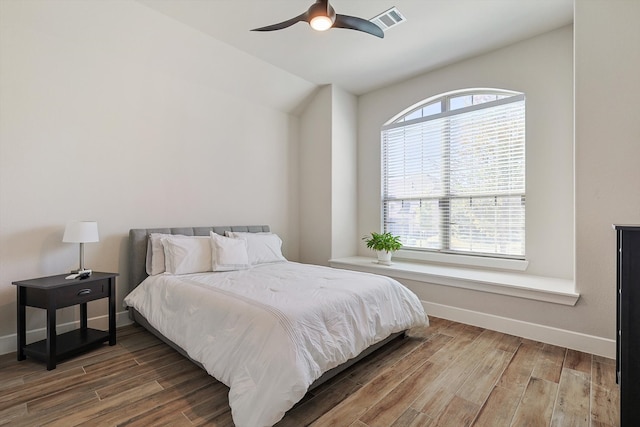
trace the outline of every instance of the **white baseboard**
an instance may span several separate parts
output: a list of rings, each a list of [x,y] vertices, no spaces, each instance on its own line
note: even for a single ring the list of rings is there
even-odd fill
[[[0,355],[17,351],[17,338],[16,334],[13,334],[0,337]],[[88,319],[88,326],[97,329],[108,330],[108,316],[104,315]],[[46,328],[43,328],[27,331],[26,341],[29,343],[45,339],[46,335]],[[79,320],[76,321],[57,325],[55,330],[58,334],[79,328],[80,324]],[[125,326],[132,323],[128,316],[128,311],[116,312],[116,327]]]
[[[428,315],[475,326],[550,344],[601,356],[613,359],[616,357],[616,344],[615,340],[588,335],[581,333],[522,321],[493,315],[444,305],[421,301]]]

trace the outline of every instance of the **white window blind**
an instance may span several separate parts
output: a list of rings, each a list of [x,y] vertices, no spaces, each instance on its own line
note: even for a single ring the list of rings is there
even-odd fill
[[[442,112],[414,119],[417,109],[382,128],[382,190],[383,229],[400,236],[405,249],[435,250],[445,252],[524,258],[525,245],[525,95],[509,93],[489,98],[476,94],[469,95],[469,106],[451,108],[451,100],[460,101],[461,96],[442,98]]]

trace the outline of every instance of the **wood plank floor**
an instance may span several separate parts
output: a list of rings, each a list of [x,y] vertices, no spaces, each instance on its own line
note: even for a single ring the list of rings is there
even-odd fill
[[[611,427],[619,425],[619,394],[615,379],[615,361],[608,359],[432,317],[430,327],[412,331],[409,337],[394,341],[310,393],[285,416],[277,427],[326,426],[364,427],[483,426],[566,426]],[[106,345],[62,363],[53,371],[46,371],[44,364],[29,359],[17,363],[15,353],[0,356],[0,425],[25,426],[125,426],[233,426],[227,397],[228,389],[140,327],[128,326],[118,329],[118,344],[112,347]]]

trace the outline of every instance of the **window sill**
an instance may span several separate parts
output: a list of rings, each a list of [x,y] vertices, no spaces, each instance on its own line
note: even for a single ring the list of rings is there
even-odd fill
[[[480,256],[472,256],[457,254],[451,254],[425,251],[407,250],[401,249],[394,254],[394,258],[400,258],[407,261],[441,263],[452,264],[456,264],[462,267],[468,267],[481,269],[486,268],[521,271],[525,271],[528,266],[528,261],[516,259],[486,257]]]
[[[575,292],[574,281],[570,280],[502,271],[492,271],[475,268],[467,268],[452,266],[433,265],[403,261],[395,261],[389,266],[379,264],[373,258],[356,256],[352,257],[329,260],[329,264],[333,267],[385,275],[392,277],[461,288],[553,303],[571,306],[575,305],[580,295]]]

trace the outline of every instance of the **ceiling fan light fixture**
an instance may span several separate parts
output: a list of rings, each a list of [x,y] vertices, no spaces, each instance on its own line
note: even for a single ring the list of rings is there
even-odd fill
[[[327,1],[323,1],[317,0],[308,10],[308,21],[310,26],[317,31],[325,31],[332,27],[336,18],[335,10],[329,5]]]
[[[320,15],[315,17],[310,20],[310,25],[314,30],[319,31],[325,31],[332,27],[333,23],[333,22],[328,16],[324,16]]]

